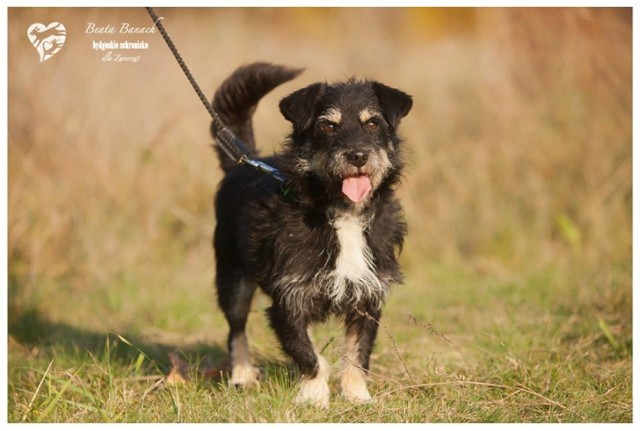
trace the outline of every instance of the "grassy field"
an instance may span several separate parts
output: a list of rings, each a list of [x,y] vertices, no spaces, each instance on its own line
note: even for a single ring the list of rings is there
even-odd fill
[[[144,9],[9,9],[8,421],[19,422],[632,422],[632,271],[631,12],[627,9],[421,9],[251,9],[157,10],[207,95],[238,65],[259,59],[308,68],[304,75],[267,96],[256,113],[258,144],[268,153],[288,131],[275,107],[280,97],[317,80],[338,80],[353,74],[369,76],[413,94],[415,105],[402,127],[410,166],[400,192],[410,229],[402,260],[406,283],[395,287],[386,306],[373,356],[370,387],[375,403],[354,406],[333,395],[328,411],[294,405],[296,370],[280,351],[262,313],[270,301],[262,294],[255,298],[248,328],[252,353],[263,374],[260,388],[239,391],[226,387],[226,324],[215,303],[211,234],[215,225],[212,198],[221,175],[210,144],[207,115],[157,34],[136,36],[151,43],[138,64],[103,63],[103,53],[92,50],[92,40],[126,40],[124,35],[85,34],[87,23],[149,25]],[[68,35],[64,49],[42,64],[24,34],[31,22],[64,22]],[[337,364],[342,356],[340,322],[330,322],[313,332],[325,356]],[[330,384],[337,395],[337,370]]]

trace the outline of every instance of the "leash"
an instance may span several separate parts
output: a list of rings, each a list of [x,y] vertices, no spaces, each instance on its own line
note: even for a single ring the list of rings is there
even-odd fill
[[[213,133],[217,144],[229,158],[230,158],[238,165],[248,165],[259,171],[270,175],[277,180],[284,183],[285,179],[278,169],[258,160],[255,160],[250,157],[250,152],[241,140],[227,127],[208,101],[165,29],[161,21],[164,18],[159,18],[152,7],[146,7],[147,11],[184,73],[213,120]]]

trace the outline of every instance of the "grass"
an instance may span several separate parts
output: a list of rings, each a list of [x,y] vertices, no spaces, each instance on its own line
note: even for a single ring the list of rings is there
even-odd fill
[[[76,328],[39,320],[36,314],[29,315],[11,330],[9,420],[44,422],[512,422],[631,422],[631,304],[630,289],[618,280],[599,281],[597,274],[583,274],[570,279],[553,267],[513,280],[497,280],[471,271],[466,273],[448,268],[428,269],[432,281],[421,289],[414,280],[397,289],[387,306],[373,360],[370,388],[378,401],[370,405],[350,405],[337,397],[337,379],[332,379],[333,399],[327,411],[293,405],[296,388],[295,369],[281,356],[258,305],[251,317],[249,330],[254,356],[264,375],[259,389],[240,391],[228,388],[225,375],[197,370],[225,368],[224,329],[219,312],[207,317],[215,323],[194,330],[203,339],[191,342],[147,342],[147,336],[80,331]],[[341,335],[336,321],[317,330],[316,337],[326,356],[338,363],[341,352]],[[164,382],[170,368],[169,353],[178,349],[183,361],[189,365],[190,377],[186,383],[171,385]],[[211,293],[203,289],[201,301],[211,300]],[[596,299],[588,291],[598,289],[602,295]]]
[[[338,397],[337,369],[331,382],[333,396],[328,411],[294,405],[297,372],[280,351],[262,312],[270,303],[264,295],[256,296],[248,327],[252,353],[264,376],[259,388],[239,392],[226,386],[226,323],[215,305],[211,236],[215,223],[211,199],[221,175],[210,147],[207,116],[161,41],[155,39],[138,65],[105,65],[90,48],[92,37],[84,34],[85,23],[148,25],[144,9],[11,9],[9,15],[8,422],[632,422],[631,137],[631,21],[628,9],[386,9],[243,9],[157,10],[203,88],[209,93],[236,65],[259,59],[309,68],[302,77],[267,96],[256,113],[255,124],[260,146],[267,152],[288,130],[274,107],[279,98],[307,83],[357,74],[370,76],[413,94],[416,106],[401,127],[409,153],[407,178],[399,191],[411,230],[401,259],[406,283],[395,287],[385,308],[373,357],[369,388],[377,402],[353,406]],[[64,50],[40,66],[22,31],[30,23],[63,21],[69,34]],[[339,322],[333,321],[313,331],[318,345],[333,364],[341,359],[342,337]],[[184,383],[168,384],[175,363],[187,367]]]

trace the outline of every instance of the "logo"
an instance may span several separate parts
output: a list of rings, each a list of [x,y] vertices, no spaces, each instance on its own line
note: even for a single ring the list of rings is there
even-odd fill
[[[45,26],[43,23],[35,23],[30,26],[27,31],[27,35],[31,43],[37,51],[41,62],[48,60],[61,50],[66,40],[66,27],[61,23],[57,22],[53,22]]]

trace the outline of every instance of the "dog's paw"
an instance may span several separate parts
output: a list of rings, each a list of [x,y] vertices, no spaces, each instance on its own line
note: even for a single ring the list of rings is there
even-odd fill
[[[231,378],[229,381],[229,385],[233,387],[240,388],[246,388],[258,385],[259,383],[260,372],[259,369],[250,364],[233,366]]]
[[[363,370],[350,363],[348,363],[343,372],[341,381],[342,397],[349,401],[357,403],[371,402],[372,398],[367,388],[366,379]]]
[[[298,394],[294,400],[295,404],[310,404],[316,407],[327,409],[329,405],[330,392],[327,380],[320,376],[316,376],[315,378],[309,379],[304,379],[301,383],[300,389]]]
[[[319,355],[317,356],[319,368],[317,375],[313,378],[303,378],[301,384],[299,392],[294,401],[298,404],[311,404],[320,408],[328,408],[329,404],[330,392],[328,384],[329,376],[331,367],[324,357]]]
[[[368,403],[373,401],[364,381],[360,381],[355,384],[345,384],[343,381],[341,396],[350,402],[359,403]]]
[[[363,392],[352,392],[343,390],[341,394],[343,398],[350,402],[355,403],[372,403],[376,400],[371,396],[366,388]]]

